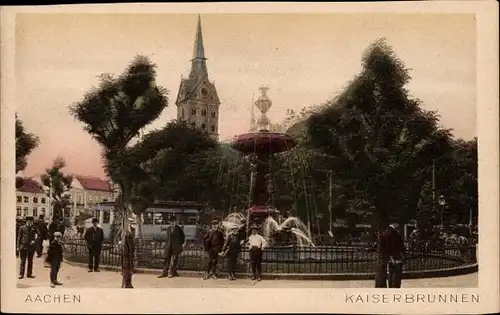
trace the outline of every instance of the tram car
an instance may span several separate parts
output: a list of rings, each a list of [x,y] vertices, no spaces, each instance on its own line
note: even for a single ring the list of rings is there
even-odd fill
[[[162,239],[166,238],[166,231],[169,224],[169,218],[174,215],[177,219],[178,223],[183,229],[187,241],[192,241],[197,239],[200,231],[199,218],[202,204],[196,202],[174,201],[156,201],[152,207],[148,208],[141,214],[142,230],[142,234],[145,239]],[[116,204],[113,202],[104,202],[96,205],[94,209],[94,217],[98,219],[98,224],[103,230],[104,234],[104,238],[109,240],[111,235],[111,226],[116,217]],[[92,218],[90,218],[85,221],[85,229],[91,226]],[[135,215],[132,215],[131,220],[135,221]],[[121,222],[114,222],[119,225]]]

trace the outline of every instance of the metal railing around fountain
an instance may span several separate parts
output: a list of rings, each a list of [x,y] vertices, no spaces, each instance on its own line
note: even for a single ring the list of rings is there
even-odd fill
[[[367,244],[357,244],[355,245],[334,245],[310,247],[286,246],[276,246],[266,249],[263,254],[262,273],[267,274],[346,274],[369,273],[374,272],[377,255],[376,251]],[[469,265],[476,263],[476,245],[467,245],[465,246],[450,246],[438,249],[412,250],[408,251],[406,257],[405,271],[418,271],[444,269]],[[161,269],[164,261],[165,245],[161,240],[148,239],[136,244],[136,268]],[[179,270],[202,272],[206,267],[206,254],[200,244],[193,243],[187,243],[179,259]],[[76,237],[65,239],[65,259],[72,262],[87,263],[88,259],[88,252],[85,241]],[[117,244],[105,243],[101,253],[101,265],[120,266],[121,247]],[[247,272],[249,257],[247,248],[242,248],[238,261],[239,272]],[[220,256],[220,271],[225,273],[225,264]]]

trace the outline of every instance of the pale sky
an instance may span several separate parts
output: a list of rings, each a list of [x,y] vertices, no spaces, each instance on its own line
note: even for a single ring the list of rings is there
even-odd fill
[[[221,101],[219,126],[220,140],[248,131],[252,94],[257,98],[259,85],[268,85],[273,106],[267,115],[273,123],[280,123],[285,116],[286,109],[300,110],[304,106],[319,104],[333,97],[360,71],[362,52],[376,39],[384,37],[410,70],[413,79],[407,87],[412,95],[422,100],[424,108],[439,111],[442,126],[453,129],[454,136],[469,139],[476,135],[476,30],[474,15],[428,14],[206,14],[201,16],[206,58],[210,80],[214,81]],[[169,106],[147,130],[159,128],[176,116],[175,100],[181,75],[188,76],[194,42],[197,16],[192,14],[132,14],[126,15],[84,14],[16,15],[16,60],[17,112],[27,129],[40,137],[41,144],[29,157],[25,175],[29,176],[43,172],[58,155],[64,157],[68,163],[67,172],[104,177],[98,145],[69,114],[67,106],[82,99],[84,93],[98,82],[97,76],[103,73],[121,73],[137,53],[147,55],[158,65],[157,83],[169,90]]]

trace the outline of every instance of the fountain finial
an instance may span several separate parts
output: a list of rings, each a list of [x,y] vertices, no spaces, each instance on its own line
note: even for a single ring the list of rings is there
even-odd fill
[[[272,102],[268,96],[267,97],[267,92],[269,89],[268,87],[263,85],[259,87],[259,91],[261,92],[261,95],[255,103],[254,103],[261,113],[261,116],[258,118],[257,123],[259,131],[263,132],[268,131],[269,131],[270,124],[270,120],[269,119],[266,115],[267,111],[271,108],[272,104]]]

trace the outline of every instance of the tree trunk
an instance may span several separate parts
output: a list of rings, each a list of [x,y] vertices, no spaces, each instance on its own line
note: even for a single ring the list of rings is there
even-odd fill
[[[133,288],[132,283],[132,273],[133,259],[130,252],[130,240],[128,239],[130,227],[129,220],[130,215],[129,210],[129,187],[128,182],[124,181],[121,186],[122,192],[122,202],[121,206],[123,210],[122,225],[122,236],[121,234],[122,242],[122,288]]]

